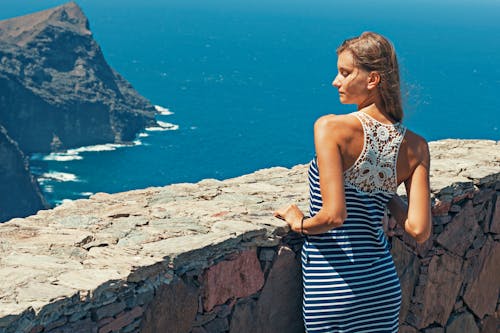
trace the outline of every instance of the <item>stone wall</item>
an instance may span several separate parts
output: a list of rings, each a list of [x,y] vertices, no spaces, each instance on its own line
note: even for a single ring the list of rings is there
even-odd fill
[[[194,184],[177,184],[110,195],[99,193],[86,200],[74,201],[24,219],[15,219],[0,225],[0,333],[21,332],[42,333],[69,332],[174,332],[198,333],[239,332],[303,332],[301,316],[301,282],[299,256],[302,240],[281,221],[272,217],[273,210],[292,201],[307,210],[306,165],[299,165],[291,169],[272,168],[224,181],[210,179]],[[500,143],[492,141],[443,140],[432,143],[433,236],[426,244],[418,245],[387,219],[388,233],[391,237],[393,254],[401,281],[404,301],[401,312],[401,332],[497,332],[499,323],[500,249]]]

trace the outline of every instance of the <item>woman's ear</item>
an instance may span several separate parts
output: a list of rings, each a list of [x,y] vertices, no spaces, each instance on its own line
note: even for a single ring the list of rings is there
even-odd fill
[[[373,71],[369,73],[368,78],[368,89],[371,90],[376,88],[380,82],[381,78],[379,73],[375,71]]]

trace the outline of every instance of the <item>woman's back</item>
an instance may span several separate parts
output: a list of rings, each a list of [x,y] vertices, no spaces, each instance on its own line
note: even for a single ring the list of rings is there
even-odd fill
[[[354,118],[359,124],[361,130],[341,124],[345,135],[351,139],[350,144],[358,144],[359,152],[352,163],[344,170],[345,204],[347,211],[347,217],[341,226],[320,234],[308,235],[302,249],[302,263],[304,287],[304,316],[307,330],[322,332],[361,332],[368,327],[367,332],[397,332],[398,322],[398,312],[401,301],[401,292],[399,282],[389,250],[389,245],[383,231],[382,220],[386,205],[397,189],[396,162],[401,143],[405,136],[406,128],[401,124],[388,124],[382,123],[363,112],[355,112],[345,117],[350,121]],[[310,198],[310,215],[314,216],[321,210],[323,203],[320,186],[321,176],[316,158],[310,163],[309,174]],[[336,122],[335,116],[330,116],[330,121]],[[362,142],[360,145],[357,137],[361,137]],[[375,314],[370,309],[378,309]]]
[[[343,172],[352,167],[363,151],[365,132],[359,119],[351,113],[346,115],[329,115],[321,117],[328,122],[337,122],[331,127],[339,134],[340,140],[340,150],[343,161]],[[425,140],[410,130],[406,129],[405,134],[402,139],[398,152],[396,165],[397,183],[398,185],[408,179],[415,168],[422,160],[424,153],[423,151],[427,145]],[[367,112],[363,112],[377,123],[389,125],[395,124],[382,115],[376,113],[373,115]]]

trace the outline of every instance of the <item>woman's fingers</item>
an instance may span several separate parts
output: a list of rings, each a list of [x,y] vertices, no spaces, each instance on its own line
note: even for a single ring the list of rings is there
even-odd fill
[[[273,215],[278,218],[283,219],[281,220],[286,220],[287,215],[288,215],[295,205],[291,204],[291,205],[286,206],[279,209],[275,211]]]

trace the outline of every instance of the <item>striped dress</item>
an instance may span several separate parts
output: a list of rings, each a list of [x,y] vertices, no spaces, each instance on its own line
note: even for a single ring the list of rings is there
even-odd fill
[[[397,189],[396,163],[400,145],[406,130],[400,123],[392,124],[382,124],[365,113],[359,111],[351,113],[361,121],[364,132],[364,147],[356,162],[344,173],[344,181],[347,217],[342,226],[321,234],[307,236],[302,250],[303,294],[303,313],[305,326],[308,333],[320,332],[325,333],[385,333],[398,331],[398,321],[401,298],[400,284],[389,249],[389,245],[383,230],[382,221],[386,205]],[[308,173],[310,193],[310,215],[314,216],[322,207],[322,202],[316,157],[310,164]]]

